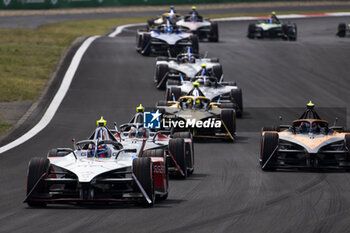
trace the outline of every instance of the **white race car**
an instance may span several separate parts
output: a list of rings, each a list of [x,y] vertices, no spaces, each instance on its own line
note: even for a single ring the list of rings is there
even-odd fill
[[[160,131],[151,131],[148,129],[143,128],[143,111],[141,111],[136,113],[129,123],[124,124],[120,126],[120,132],[117,128],[115,131],[115,136],[122,143],[125,148],[136,149],[138,153],[141,149],[145,155],[167,156],[167,166],[166,168],[168,173],[184,179],[194,172],[194,146],[192,140],[192,136],[190,132],[179,132],[172,135],[170,132]],[[143,108],[142,105],[136,109]]]
[[[66,203],[70,204],[92,202],[92,203],[99,202],[106,203],[120,201],[134,202],[141,203],[147,206],[152,206],[156,198],[163,199],[167,197],[168,193],[168,177],[166,173],[166,157],[152,154],[144,155],[143,150],[139,151],[125,147],[121,144],[105,126],[106,122],[102,118],[98,122],[98,126],[89,139],[74,143],[75,149],[65,148],[51,149],[46,157],[34,158],[29,162],[27,177],[27,195],[25,201],[29,206],[42,207],[49,203]]]
[[[136,37],[136,50],[143,55],[147,56],[153,54],[160,55],[164,55],[173,57],[177,55],[183,51],[185,47],[191,46],[195,52],[199,52],[199,41],[197,36],[191,33],[187,33],[179,30],[176,26],[171,25],[168,20],[167,23],[159,26],[155,29],[151,31],[143,30],[138,30]]]
[[[200,55],[191,52],[191,48],[187,48],[186,53],[179,54],[176,58],[172,58],[158,57],[157,59],[154,78],[154,81],[158,89],[165,89],[167,80],[171,79],[176,80],[186,79],[185,80],[191,79],[198,75],[202,75],[203,69],[204,67],[208,73],[214,75],[218,80],[223,81],[223,70],[218,58],[206,58]]]

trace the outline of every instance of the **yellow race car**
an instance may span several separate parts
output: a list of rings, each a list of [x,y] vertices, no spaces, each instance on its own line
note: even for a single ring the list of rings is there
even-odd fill
[[[318,169],[322,168],[329,169],[350,169],[350,132],[346,132],[343,127],[335,126],[330,127],[327,121],[321,119],[314,109],[314,105],[311,101],[307,104],[307,108],[300,118],[292,122],[291,126],[268,127],[264,127],[262,131],[260,146],[260,163],[262,170],[274,170],[278,168],[314,168]]]

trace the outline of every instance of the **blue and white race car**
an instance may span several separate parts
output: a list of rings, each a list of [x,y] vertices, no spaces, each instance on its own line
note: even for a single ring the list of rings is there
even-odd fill
[[[136,50],[143,55],[148,56],[152,54],[159,55],[163,55],[171,57],[175,57],[180,53],[187,47],[191,47],[194,53],[198,53],[199,49],[199,41],[197,36],[191,33],[187,33],[179,30],[176,26],[173,25],[172,26],[168,20],[167,23],[159,26],[155,29],[151,31],[144,30],[140,30],[137,32],[136,43]]]

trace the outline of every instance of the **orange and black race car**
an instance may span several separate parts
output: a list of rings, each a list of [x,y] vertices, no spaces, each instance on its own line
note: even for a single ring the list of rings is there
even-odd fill
[[[274,170],[278,168],[309,168],[342,169],[346,170],[350,169],[350,132],[346,132],[343,127],[335,126],[329,127],[327,121],[321,119],[314,109],[314,105],[311,101],[307,104],[307,108],[300,118],[292,122],[292,126],[267,127],[263,127],[260,146],[260,163],[263,170]]]

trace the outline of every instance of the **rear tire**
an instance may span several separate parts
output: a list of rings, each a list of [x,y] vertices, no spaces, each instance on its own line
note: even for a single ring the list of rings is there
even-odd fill
[[[169,101],[174,101],[174,97],[176,102],[177,100],[178,102],[178,100],[181,96],[181,88],[173,87],[169,88],[168,88],[166,92],[166,99]]]
[[[338,29],[337,36],[341,37],[345,37],[346,35],[346,25],[345,23],[341,23],[338,25]]]
[[[166,86],[167,78],[167,77],[164,78],[165,74],[166,75],[168,71],[168,65],[164,64],[160,64],[156,66],[155,75],[155,82],[157,86],[158,89],[160,89],[164,90]],[[162,80],[163,80],[163,81],[161,85],[159,85]],[[164,81],[163,79],[163,78],[165,79]]]
[[[249,24],[248,28],[248,32],[247,37],[251,39],[254,39],[255,37],[255,26],[256,28],[255,24]]]
[[[180,171],[178,176],[185,180],[188,174],[186,155],[185,147],[185,143],[183,138],[176,138],[174,139],[170,139],[169,144],[169,150],[178,165],[184,174],[185,175],[181,175]]]
[[[212,22],[211,25],[211,30],[209,40],[211,42],[218,42],[219,40],[218,24],[216,22]]]
[[[142,42],[141,50],[141,54],[145,56],[149,56],[151,51],[151,49],[150,44],[149,44],[151,40],[151,36],[148,34],[144,33],[143,35],[142,33],[142,39],[141,44]]]
[[[190,38],[190,40],[192,44],[192,49],[194,54],[198,54],[199,52],[199,40],[197,35],[191,35]]]
[[[47,184],[44,180],[40,180],[44,173],[45,174],[44,178],[46,178],[48,175],[50,164],[50,163],[49,159],[45,158],[40,158],[36,157],[36,158],[31,159],[28,166],[27,185],[26,194],[28,195],[31,191],[31,196],[35,196],[48,194],[47,188]],[[45,207],[46,203],[41,202],[37,201],[31,201],[29,197],[27,203],[29,207]],[[35,190],[34,188],[33,192],[32,190],[36,184]],[[36,183],[39,182],[38,184]]]
[[[153,206],[155,201],[154,182],[153,165],[151,159],[146,157],[141,157],[133,160],[133,172],[143,188],[146,193],[151,200],[153,202],[149,203],[147,203],[146,198],[142,204],[147,207],[151,207]]]
[[[234,137],[236,129],[236,112],[234,110],[230,109],[224,109],[222,110],[221,111],[221,119],[222,121],[225,125],[227,129],[230,133],[232,137]],[[233,139],[230,139],[230,141],[233,141]]]
[[[221,65],[214,65],[212,68],[212,72],[213,70],[214,76],[218,79],[216,80],[221,81],[222,73],[223,75],[223,70]]]
[[[188,175],[193,174],[194,170],[194,145],[192,141],[191,142],[190,144],[186,143],[185,148],[186,157],[187,161],[187,165]],[[190,139],[192,140],[193,138],[191,133],[189,132],[177,132],[173,134],[173,138],[177,138]]]
[[[237,117],[241,117],[243,112],[243,107],[242,92],[241,88],[237,88],[235,89],[231,89],[230,93],[231,99],[232,102],[236,103],[240,110],[240,111],[237,112]]]

